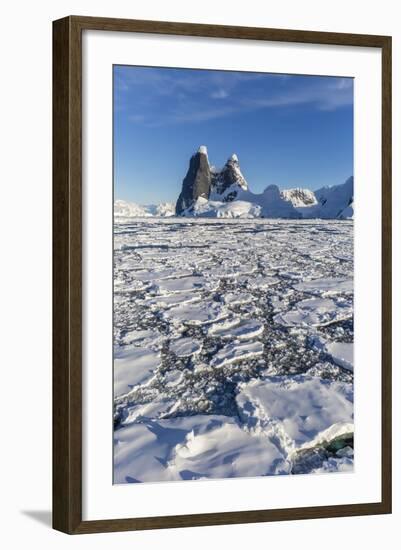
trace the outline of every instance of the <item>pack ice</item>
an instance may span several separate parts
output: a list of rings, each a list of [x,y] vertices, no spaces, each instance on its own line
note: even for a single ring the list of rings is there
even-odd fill
[[[252,476],[291,475],[350,471],[353,466],[353,220],[205,218],[148,217],[116,220],[114,238],[114,482],[119,484],[176,480],[198,480]],[[236,169],[237,160],[233,158],[229,169]],[[224,185],[222,175],[216,184]]]

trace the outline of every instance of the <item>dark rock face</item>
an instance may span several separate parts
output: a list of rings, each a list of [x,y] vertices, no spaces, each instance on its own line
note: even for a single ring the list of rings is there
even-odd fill
[[[241,172],[239,165],[238,159],[236,155],[232,155],[221,171],[212,173],[212,191],[221,196],[224,201],[233,201],[237,196],[239,189],[247,190],[248,186],[246,181]]]
[[[182,189],[176,204],[176,215],[181,215],[186,209],[191,207],[196,200],[200,197],[207,199],[209,198],[211,185],[211,173],[206,148],[201,146],[197,153],[191,157],[188,171],[183,181]]]

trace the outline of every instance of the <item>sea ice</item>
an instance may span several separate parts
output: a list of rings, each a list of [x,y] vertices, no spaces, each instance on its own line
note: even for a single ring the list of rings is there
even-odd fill
[[[140,271],[135,272],[135,279],[143,282],[147,282],[163,280],[169,279],[177,277],[177,272],[175,268],[171,268],[158,271],[150,271],[146,270]],[[192,276],[192,270],[188,269],[180,272],[180,277]]]
[[[326,440],[330,441],[339,435],[353,430],[353,395],[348,385],[340,382],[332,382],[302,375],[292,377],[269,377],[241,384],[237,398],[238,407],[241,418],[253,429],[261,430],[271,435],[275,434],[280,441],[283,449],[290,453],[297,448],[309,447]]]
[[[146,329],[148,330],[134,330],[128,331],[122,339],[124,344],[129,344],[133,346],[139,346],[145,348],[149,347],[155,349],[159,349],[162,345],[165,338],[158,331],[154,330]]]
[[[121,216],[114,230],[114,459],[114,482],[122,483],[245,476],[349,471],[353,466],[353,355],[352,351],[353,331],[353,221],[319,220],[164,218],[148,217],[127,222]],[[335,453],[327,450],[334,440],[341,446]]]
[[[115,353],[114,361],[114,394],[116,397],[129,392],[135,385],[144,384],[152,378],[156,369],[161,365],[161,357],[160,352],[153,351],[149,349],[130,347]]]
[[[227,293],[224,297],[224,302],[228,305],[237,305],[251,302],[253,301],[253,297],[251,294],[247,293],[241,293],[237,294],[231,293]]]
[[[237,316],[233,317],[230,316],[218,321],[210,324],[205,327],[205,331],[208,336],[215,337],[223,337],[231,334],[232,329],[240,324],[241,319]]]
[[[351,318],[353,314],[352,303],[341,302],[326,298],[315,298],[301,301],[297,303],[294,309],[274,316],[275,322],[287,326],[299,326],[312,327],[325,326],[343,320]]]
[[[243,430],[235,420],[229,417],[210,415],[199,415],[156,420],[151,419],[121,427],[115,434],[114,459],[115,468],[114,483],[119,483],[237,477],[273,474],[288,467],[276,445],[265,437]]]
[[[307,281],[294,285],[295,289],[306,293],[313,294],[321,296],[326,296],[333,295],[341,293],[351,293],[353,290],[353,279],[329,278],[325,278],[323,279],[318,279]]]
[[[173,307],[180,304],[185,304],[200,301],[201,295],[194,292],[181,292],[168,295],[163,295],[152,297],[147,298],[142,302],[146,305],[156,308],[166,308]]]
[[[219,302],[210,302],[206,301],[199,304],[191,304],[174,307],[168,310],[163,312],[163,318],[173,323],[193,325],[201,325],[214,322],[227,316],[228,314],[226,309]]]
[[[353,343],[329,342],[325,346],[325,350],[333,359],[335,363],[348,370],[353,371],[354,358],[354,354]]]
[[[239,318],[236,318],[232,325],[224,326],[224,321],[222,322],[222,326],[218,327],[214,324],[209,332],[209,334],[215,337],[219,337],[225,339],[230,339],[247,340],[255,338],[261,335],[264,329],[264,325],[259,321],[251,319],[240,320]]]
[[[178,357],[183,358],[191,356],[200,352],[202,348],[202,344],[198,341],[191,338],[187,338],[183,337],[185,338],[180,338],[176,340],[172,340],[170,343],[170,350]]]
[[[251,359],[259,356],[263,354],[263,344],[260,342],[245,342],[247,343],[235,344],[228,344],[217,352],[211,361],[211,365],[215,367],[219,367],[247,359]]]
[[[213,286],[210,281],[206,281],[206,279],[202,277],[181,277],[177,279],[166,279],[159,281],[155,281],[153,286],[156,291],[161,294],[178,293],[187,292],[207,288],[208,290],[212,290]]]

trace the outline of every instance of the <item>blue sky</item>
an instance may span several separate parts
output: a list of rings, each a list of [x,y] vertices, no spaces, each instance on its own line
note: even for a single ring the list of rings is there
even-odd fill
[[[267,185],[276,184],[281,188],[304,187],[311,189],[343,183],[353,172],[353,80],[349,78],[218,71],[124,66],[114,66],[114,174],[115,198],[146,204],[176,200],[192,154],[202,145],[208,146],[209,161],[217,167],[223,166],[228,157],[234,152],[238,155],[241,169],[253,192],[261,192]]]

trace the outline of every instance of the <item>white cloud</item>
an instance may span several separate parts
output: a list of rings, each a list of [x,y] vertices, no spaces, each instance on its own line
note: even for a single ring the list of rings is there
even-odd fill
[[[210,97],[214,99],[224,99],[228,97],[229,95],[227,91],[223,89],[219,89],[211,93]]]
[[[135,105],[136,114],[127,115],[130,121],[152,127],[199,122],[227,117],[239,113],[265,109],[282,108],[300,105],[307,105],[317,110],[335,110],[353,103],[353,79],[332,77],[312,77],[292,75],[270,75],[259,73],[248,73],[221,71],[167,69],[159,72],[145,69],[139,76],[137,72],[128,72],[124,79],[121,74],[116,82],[120,90],[119,103],[125,106],[127,114]]]

